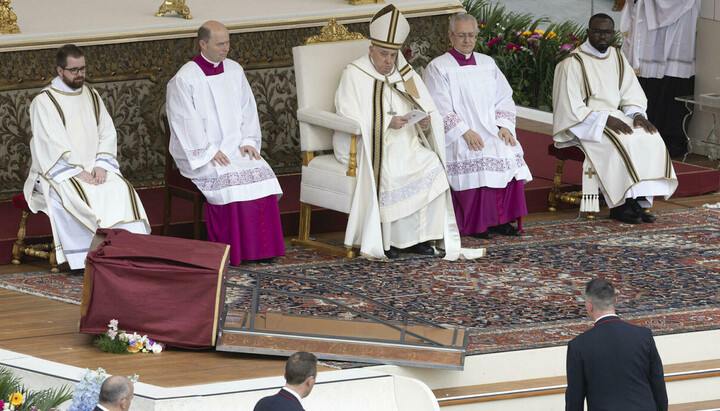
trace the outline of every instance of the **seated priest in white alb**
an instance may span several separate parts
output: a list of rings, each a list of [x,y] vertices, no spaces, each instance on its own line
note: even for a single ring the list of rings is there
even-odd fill
[[[610,208],[610,217],[619,221],[633,224],[654,222],[656,218],[645,210],[652,206],[654,196],[668,198],[674,193],[678,183],[669,154],[659,133],[646,117],[647,100],[633,70],[620,50],[610,46],[615,35],[614,20],[605,14],[596,14],[589,20],[588,40],[572,52],[556,66],[553,89],[553,136],[556,147],[580,146],[586,157],[583,167],[583,181],[581,211],[599,211],[598,188],[602,191],[606,202]]]
[[[512,98],[513,92],[505,77],[491,57],[474,52],[478,29],[476,20],[471,14],[459,13],[451,17],[448,33],[452,44],[450,51],[430,62],[423,76],[426,85],[443,118],[446,143],[447,172],[451,188],[456,219],[461,235],[470,235],[480,238],[489,238],[491,232],[509,236],[521,235],[521,217],[527,215],[527,210],[523,185],[533,179],[523,156],[523,150],[515,136],[515,105]],[[517,228],[510,224],[517,220]]]
[[[57,77],[33,99],[30,108],[30,118],[33,137],[30,142],[32,161],[30,172],[24,186],[24,195],[32,212],[43,211],[50,219],[58,263],[68,262],[71,269],[82,269],[94,233],[99,228],[119,228],[140,234],[149,234],[151,230],[145,211],[132,185],[122,176],[117,159],[117,135],[113,122],[97,92],[84,84],[87,65],[82,51],[74,45],[66,45],[58,50],[56,58]]]
[[[363,138],[358,142],[357,183],[344,241],[347,246],[360,246],[360,254],[373,258],[397,258],[400,250],[426,255],[435,254],[433,243],[446,251],[445,259],[472,258],[481,256],[484,250],[461,250],[444,163],[445,145],[442,119],[421,79],[398,51],[409,33],[409,23],[394,6],[390,5],[377,12],[370,24],[371,45],[368,53],[346,66],[336,93],[335,103],[338,114],[355,120],[360,124]],[[336,133],[333,140],[335,156],[347,165],[351,138],[345,133]],[[405,115],[414,110],[430,114],[415,124],[410,124],[411,116]]]
[[[192,180],[206,198],[206,221],[208,240],[231,245],[229,263],[235,267],[245,260],[275,262],[277,257],[285,253],[278,203],[282,190],[272,168],[260,155],[262,137],[255,99],[242,67],[236,62],[227,58],[230,47],[229,33],[225,26],[215,21],[207,21],[198,30],[199,54],[191,61],[186,63],[168,83],[166,105],[171,134],[169,149],[182,175]]]

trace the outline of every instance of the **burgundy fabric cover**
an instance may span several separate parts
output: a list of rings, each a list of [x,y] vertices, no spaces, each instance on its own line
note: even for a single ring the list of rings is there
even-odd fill
[[[20,193],[21,194],[17,194],[12,197],[12,206],[19,209],[27,211],[29,211],[29,207],[24,197],[24,194]]]
[[[560,159],[580,161],[584,161],[585,157],[584,153],[579,147],[575,146],[563,148],[558,148],[553,144],[548,145],[548,154],[556,157]]]
[[[142,334],[171,346],[187,348],[203,348],[215,346],[216,326],[223,309],[225,294],[224,282],[227,272],[228,245],[161,236],[135,234],[119,229],[99,229],[97,232],[107,234],[105,241],[87,256],[86,285],[83,295],[83,303],[80,327],[80,333],[101,334],[107,331],[110,319],[117,319],[121,330]]]

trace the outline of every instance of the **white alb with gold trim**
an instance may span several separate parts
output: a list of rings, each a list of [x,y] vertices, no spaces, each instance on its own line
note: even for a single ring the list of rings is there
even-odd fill
[[[677,180],[668,152],[659,133],[650,134],[637,127],[631,135],[616,133],[605,127],[609,114],[632,126],[634,114],[645,115],[647,100],[631,67],[619,49],[610,48],[603,54],[586,42],[556,66],[553,91],[553,138],[557,147],[580,146],[586,155],[585,172],[589,179],[599,178],[596,183],[602,191],[609,206],[614,207],[624,204],[626,198],[645,197],[651,204],[653,196],[671,197],[677,187]],[[597,187],[593,191],[587,181],[583,185],[583,203],[597,197]],[[586,205],[581,204],[588,211],[598,211]]]
[[[81,268],[93,235],[98,228],[123,228],[136,233],[150,234],[150,226],[144,209],[137,194],[130,183],[122,177],[117,160],[117,136],[113,122],[97,92],[86,86],[77,91],[71,89],[58,77],[33,100],[30,109],[30,117],[33,136],[30,142],[32,161],[30,172],[24,187],[24,195],[32,212],[42,211],[50,216],[58,263],[68,261],[72,269]],[[96,166],[107,170],[107,181],[99,185],[88,184],[75,177],[82,171],[91,172]]]

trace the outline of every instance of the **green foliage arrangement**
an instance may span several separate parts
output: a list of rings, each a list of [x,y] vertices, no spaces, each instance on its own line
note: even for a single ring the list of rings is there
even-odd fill
[[[68,386],[55,389],[47,389],[38,391],[26,389],[23,385],[21,379],[13,375],[11,371],[4,367],[0,367],[0,399],[4,399],[7,403],[9,398],[14,397],[19,399],[20,404],[13,405],[14,410],[29,411],[42,411],[55,410],[63,403],[72,398],[72,391]]]
[[[586,26],[567,21],[559,24],[551,23],[547,17],[537,18],[528,13],[506,12],[504,5],[483,0],[465,0],[463,4],[466,10],[478,20],[479,28],[476,51],[493,57],[513,89],[516,104],[548,111],[552,111],[552,86],[555,67],[559,61],[586,40]],[[537,26],[549,24],[546,30],[540,30]]]

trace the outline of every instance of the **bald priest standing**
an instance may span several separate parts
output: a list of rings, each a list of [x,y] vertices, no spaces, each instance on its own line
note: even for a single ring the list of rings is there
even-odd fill
[[[198,31],[199,54],[191,61],[185,64],[169,82],[167,88],[167,114],[171,130],[170,151],[182,175],[190,179],[206,197],[206,222],[209,241],[230,244],[230,265],[237,265],[246,260],[275,261],[276,257],[285,253],[277,199],[283,193],[271,167],[260,155],[261,145],[261,132],[255,99],[242,67],[236,62],[226,58],[230,48],[229,33],[225,26],[215,21],[207,21]]]

